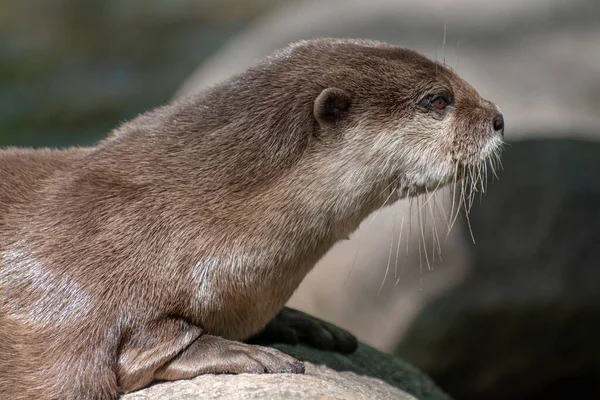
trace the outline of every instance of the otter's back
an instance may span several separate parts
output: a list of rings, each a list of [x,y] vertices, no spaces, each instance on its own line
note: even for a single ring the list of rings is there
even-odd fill
[[[43,186],[46,179],[67,166],[73,161],[87,152],[86,148],[78,148],[66,150],[34,149],[23,149],[9,148],[0,151],[0,228],[5,215],[12,207],[28,203],[35,197],[35,193]]]

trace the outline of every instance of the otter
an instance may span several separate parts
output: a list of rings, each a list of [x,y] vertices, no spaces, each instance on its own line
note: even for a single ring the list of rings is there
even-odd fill
[[[413,51],[380,42],[361,40],[318,39],[291,44],[241,73],[209,89],[148,112],[121,126],[94,147],[59,150],[3,149],[0,158],[0,397],[15,399],[113,399],[157,381],[183,379],[209,373],[303,373],[302,363],[272,348],[245,342],[261,336],[295,341],[306,335],[314,345],[352,352],[356,341],[347,333],[282,307],[312,267],[336,242],[348,236],[369,213],[397,199],[420,194],[461,178],[457,171],[477,167],[500,151],[505,124],[497,106],[484,99],[452,70]]]

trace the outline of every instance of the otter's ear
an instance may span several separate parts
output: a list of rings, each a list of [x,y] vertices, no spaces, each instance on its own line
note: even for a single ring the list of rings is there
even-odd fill
[[[341,119],[349,108],[351,103],[350,95],[344,90],[336,88],[328,88],[323,90],[315,100],[313,110],[314,116],[320,126],[332,125]]]

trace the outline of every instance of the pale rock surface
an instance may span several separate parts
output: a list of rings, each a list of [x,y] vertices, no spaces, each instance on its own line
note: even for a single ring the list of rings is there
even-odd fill
[[[357,375],[351,372],[344,372],[340,373],[325,367],[306,364],[306,375],[275,374],[259,375],[244,374],[237,376],[230,375],[210,376],[202,376],[195,379],[170,383],[158,384],[148,389],[124,397],[124,400],[141,400],[220,399],[242,400],[251,399],[329,399],[349,400],[386,399],[411,400],[416,398],[376,379]]]
[[[279,345],[275,347],[307,362],[305,375],[278,374],[252,375],[248,374],[234,375],[206,375],[191,379],[157,384],[143,390],[123,396],[122,400],[190,400],[203,399],[218,400],[255,399],[274,400],[283,399],[298,400],[302,399],[337,400],[451,400],[432,381],[415,368],[392,356],[380,353],[376,350],[362,344],[356,352],[349,356],[297,346]]]

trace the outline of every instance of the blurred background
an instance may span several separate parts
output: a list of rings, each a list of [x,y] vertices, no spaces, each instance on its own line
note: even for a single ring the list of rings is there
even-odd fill
[[[417,234],[418,217],[405,200],[372,216],[349,240],[335,247],[307,278],[289,304],[349,329],[365,342],[419,366],[455,399],[527,399],[600,398],[600,219],[600,111],[600,3],[596,0],[540,0],[520,1],[442,0],[425,3],[403,0],[0,0],[0,146],[60,146],[93,144],[120,123],[141,112],[221,80],[293,40],[324,36],[378,39],[417,50],[452,67],[484,96],[501,107],[506,121],[504,167],[481,201],[473,207],[470,220],[476,244],[472,241],[463,217],[448,234],[442,233],[441,257],[434,255],[430,226],[444,227],[446,222],[439,209],[449,210],[449,195],[439,195],[423,236]]]

